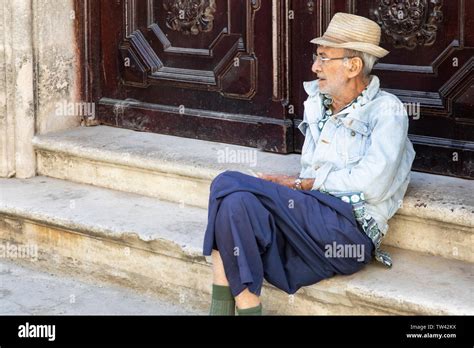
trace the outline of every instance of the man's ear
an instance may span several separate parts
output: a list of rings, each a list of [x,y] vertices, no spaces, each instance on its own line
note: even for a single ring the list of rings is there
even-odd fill
[[[349,63],[348,76],[350,78],[352,78],[359,75],[362,72],[363,68],[363,62],[361,58],[359,57],[355,57],[351,59]]]

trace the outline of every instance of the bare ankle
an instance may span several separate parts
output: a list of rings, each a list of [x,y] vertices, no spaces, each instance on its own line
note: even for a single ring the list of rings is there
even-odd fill
[[[235,299],[237,308],[242,309],[246,309],[256,307],[260,304],[260,297],[252,293],[246,287],[246,289],[236,296]]]

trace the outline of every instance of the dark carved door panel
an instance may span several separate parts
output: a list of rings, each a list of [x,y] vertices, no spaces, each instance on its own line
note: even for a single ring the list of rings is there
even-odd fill
[[[294,41],[293,58],[301,57],[303,64],[293,66],[295,70],[292,75],[290,103],[295,105],[298,119],[302,116],[302,102],[306,97],[299,80],[310,80],[315,78],[310,71],[312,48],[307,42],[310,38],[323,32],[335,12],[347,12],[361,15],[376,21],[381,25],[383,31],[382,46],[391,52],[377,64],[373,73],[381,78],[382,88],[397,95],[405,104],[410,117],[410,137],[414,144],[417,152],[414,168],[422,171],[467,177],[474,177],[474,19],[474,1],[464,0],[379,0],[364,1],[344,0],[310,1],[293,2],[295,14],[311,25],[298,24],[292,28]],[[297,137],[295,143],[296,149],[301,149],[303,138],[295,132]]]
[[[285,41],[287,25],[283,1],[239,0],[104,0],[100,1],[87,1],[85,6],[99,26],[91,29],[98,29],[100,37],[90,59],[98,56],[101,65],[95,81],[101,85],[94,92],[98,108],[98,120],[103,124],[139,130],[257,147],[270,151],[286,153],[293,151],[293,122],[288,118],[286,106],[288,99],[288,61]]]
[[[378,22],[383,29],[382,46],[392,52],[375,66],[374,73],[380,77],[383,88],[395,94],[405,103],[410,114],[410,136],[417,152],[414,170],[466,177],[474,177],[474,57],[474,1],[466,0],[218,0],[77,0],[76,5],[84,15],[78,37],[85,56],[83,73],[86,99],[98,103],[98,119],[101,123],[119,127],[243,145],[281,153],[299,152],[304,140],[296,127],[301,120],[306,96],[301,82],[316,79],[310,68],[315,46],[308,42],[323,33],[335,12],[347,12],[365,16]]]

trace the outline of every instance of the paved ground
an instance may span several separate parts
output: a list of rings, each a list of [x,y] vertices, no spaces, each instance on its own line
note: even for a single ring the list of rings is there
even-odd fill
[[[63,314],[72,315],[184,315],[207,314],[199,312],[192,311],[156,298],[137,293],[130,290],[111,285],[104,285],[90,284],[61,276],[62,277],[29,269],[4,259],[0,259],[0,315],[58,315]]]

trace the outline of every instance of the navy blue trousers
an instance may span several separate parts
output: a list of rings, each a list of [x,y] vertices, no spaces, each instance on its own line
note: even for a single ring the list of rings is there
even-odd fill
[[[238,172],[227,171],[217,176],[212,182],[209,200],[208,223],[204,237],[203,254],[210,255],[213,249],[218,250],[223,261],[225,273],[234,297],[247,288],[256,295],[260,295],[263,279],[289,294],[295,293],[300,287],[310,285],[337,274],[351,274],[358,271],[371,261],[374,245],[368,236],[359,228],[352,212],[352,206],[334,197],[315,190],[307,191],[297,191],[275,183]],[[334,246],[342,248],[350,245],[364,251],[363,257],[352,255],[337,258]],[[328,254],[328,246],[333,249],[333,254]]]

